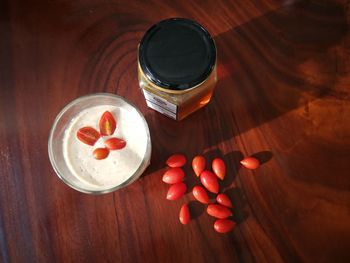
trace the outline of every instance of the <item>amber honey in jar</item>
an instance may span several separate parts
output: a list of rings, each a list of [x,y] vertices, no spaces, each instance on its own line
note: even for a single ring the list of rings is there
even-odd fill
[[[202,26],[196,22],[188,19],[180,18],[171,18],[160,22],[154,25],[146,32],[139,45],[138,52],[138,74],[139,84],[142,90],[148,106],[149,107],[175,120],[181,120],[190,114],[209,103],[212,96],[217,79],[216,68],[216,47],[213,39],[207,30]]]

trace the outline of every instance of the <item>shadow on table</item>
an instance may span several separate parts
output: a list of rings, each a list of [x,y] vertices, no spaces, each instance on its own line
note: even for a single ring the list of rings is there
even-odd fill
[[[215,145],[219,142],[228,140],[235,136],[272,120],[290,111],[303,106],[315,99],[327,96],[341,98],[344,94],[335,90],[334,85],[336,81],[338,72],[337,59],[334,52],[334,47],[341,42],[347,31],[346,17],[344,8],[331,1],[319,3],[315,1],[299,1],[298,3],[275,10],[215,37],[218,50],[218,69],[219,81],[211,103],[187,121],[197,123],[206,119],[207,129],[212,128],[216,122],[219,136],[211,140],[210,146]]]
[[[175,152],[183,152],[189,155],[193,155],[215,146],[251,129],[270,121],[292,110],[303,106],[307,109],[307,104],[314,99],[326,96],[341,98],[343,94],[334,88],[337,74],[337,63],[333,48],[341,42],[347,31],[347,25],[344,7],[331,1],[299,1],[262,15],[215,37],[218,51],[218,83],[211,102],[206,106],[179,123],[153,111],[145,117],[150,125],[153,146],[152,165],[145,173],[149,174],[163,167],[165,161],[156,159],[161,156],[168,156]]]

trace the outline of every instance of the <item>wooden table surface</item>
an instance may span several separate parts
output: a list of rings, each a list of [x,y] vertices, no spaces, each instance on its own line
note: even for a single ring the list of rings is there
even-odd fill
[[[0,5],[0,262],[350,262],[350,73],[350,1],[274,1],[270,0],[210,1],[118,1],[114,0],[98,1],[38,1],[1,0]],[[150,128],[153,149],[151,164],[140,179],[122,190],[101,196],[83,194],[68,187],[57,177],[50,164],[47,151],[48,134],[55,117],[67,103],[80,96],[96,92],[109,92],[125,97],[136,105],[144,115]],[[181,122],[173,121],[147,107],[138,85],[137,74],[137,46],[146,29],[156,22],[169,17],[184,17],[193,19],[204,25],[212,34],[217,44],[219,78],[215,94],[210,104]],[[214,219],[207,215],[204,206],[194,201],[191,192],[178,201],[165,200],[168,186],[160,181],[165,169],[164,162],[169,155],[178,152],[184,153],[190,162],[194,155],[201,153],[209,160],[221,155],[227,163],[227,177],[219,187],[233,199],[236,229],[228,234],[218,234],[213,229]],[[253,154],[264,163],[254,172],[240,167],[239,159]],[[193,219],[186,227],[178,222],[179,207],[189,201]],[[198,181],[191,172],[190,165],[185,166],[189,190]]]

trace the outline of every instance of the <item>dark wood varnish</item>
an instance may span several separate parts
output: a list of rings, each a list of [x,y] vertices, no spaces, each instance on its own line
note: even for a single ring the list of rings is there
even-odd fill
[[[329,1],[308,0],[294,1],[251,0],[241,1],[32,1],[0,1],[0,262],[349,262],[350,258],[350,53],[350,4],[347,0]],[[111,92],[125,97],[138,106],[148,121],[152,139],[152,162],[142,178],[131,185],[114,193],[101,196],[90,196],[71,189],[58,179],[50,165],[47,153],[47,138],[54,118],[64,105],[79,96],[95,92]],[[206,27],[215,39],[218,51],[218,84],[212,100],[207,106],[179,123],[147,108],[137,81],[137,46],[144,33],[152,24],[170,17],[183,17],[193,19]],[[224,235],[214,233],[213,219],[206,214],[204,206],[195,201],[190,192],[181,200],[171,202],[165,199],[168,186],[161,182],[167,156],[178,152],[186,154],[189,160],[200,152],[210,159],[220,155],[226,160],[228,173],[221,186],[234,203],[234,218],[238,224],[234,232]],[[253,154],[264,163],[259,169],[252,171],[240,168],[239,159]],[[189,203],[194,220],[184,227],[178,220],[178,211],[185,201]],[[190,190],[198,181],[187,164],[187,184]]]

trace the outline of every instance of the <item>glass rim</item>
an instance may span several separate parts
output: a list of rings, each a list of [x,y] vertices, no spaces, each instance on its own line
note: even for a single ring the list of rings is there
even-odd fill
[[[109,93],[93,93],[78,97],[70,102],[59,112],[54,121],[51,128],[49,133],[48,144],[48,153],[50,162],[57,176],[66,184],[70,187],[82,193],[98,195],[110,193],[115,191],[125,186],[130,184],[140,177],[149,164],[151,156],[151,150],[152,146],[151,143],[149,127],[147,122],[144,116],[138,108],[132,103],[123,97],[115,94]],[[112,187],[100,190],[88,190],[70,182],[70,180],[68,180],[61,174],[57,165],[55,161],[54,155],[52,147],[53,141],[53,135],[59,122],[64,114],[73,106],[77,104],[94,97],[106,97],[110,98],[119,99],[129,104],[132,108],[136,110],[142,121],[146,131],[147,141],[147,145],[143,160],[142,161],[138,168],[127,180],[120,184]]]

